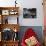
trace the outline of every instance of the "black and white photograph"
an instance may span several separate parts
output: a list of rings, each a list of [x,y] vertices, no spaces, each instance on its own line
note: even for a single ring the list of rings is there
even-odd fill
[[[36,8],[23,8],[23,18],[36,18]]]

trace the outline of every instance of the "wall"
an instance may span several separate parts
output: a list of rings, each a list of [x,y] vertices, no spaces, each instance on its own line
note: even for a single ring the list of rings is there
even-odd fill
[[[23,0],[17,2],[20,2],[21,6],[20,11],[20,25],[23,26],[43,26],[43,11],[42,0],[28,0],[30,1],[26,0],[22,1]],[[37,18],[33,19],[29,18],[31,19],[24,19],[22,15],[23,15],[23,10],[22,9],[24,8],[36,8],[37,10]]]
[[[43,26],[43,11],[42,0],[23,0],[19,1],[21,0],[17,0],[18,5],[20,6],[19,13],[20,17],[19,15],[19,22],[20,26]],[[36,8],[37,10],[37,18],[33,19],[29,18],[31,19],[24,19],[23,16],[23,8]],[[15,5],[14,1],[16,0],[8,0],[10,1],[6,0],[0,0],[0,6],[3,6],[1,7],[6,6],[14,6]]]
[[[13,2],[16,0],[0,0],[0,6],[3,7],[7,7],[14,6],[15,3]]]

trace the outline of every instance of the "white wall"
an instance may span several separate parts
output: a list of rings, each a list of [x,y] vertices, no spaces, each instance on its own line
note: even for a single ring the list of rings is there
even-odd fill
[[[14,1],[16,0],[0,0],[0,5],[1,7],[5,7],[14,6],[15,5]]]
[[[42,0],[17,0],[18,4],[20,8],[19,11],[19,16],[20,14],[19,19],[19,24],[22,26],[43,26],[43,11]],[[37,10],[37,18],[33,19],[29,18],[31,19],[24,19],[23,16],[23,8],[36,8]],[[6,0],[0,0],[0,6],[3,6],[1,7],[6,6],[14,6],[15,5],[14,1],[16,0],[8,0],[10,1]]]
[[[43,11],[42,0],[26,0],[22,1],[23,0],[17,2],[20,2],[22,8],[20,8],[20,25],[25,26],[43,26]],[[24,19],[23,16],[23,10],[22,9],[25,8],[36,8],[37,10],[37,18],[33,19],[29,18],[31,19]]]

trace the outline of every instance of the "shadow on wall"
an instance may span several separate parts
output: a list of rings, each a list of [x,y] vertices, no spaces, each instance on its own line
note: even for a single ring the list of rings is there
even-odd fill
[[[31,28],[35,31],[33,32],[36,32],[38,38],[41,43],[43,43],[43,33],[42,26],[21,26],[20,28],[19,37],[20,43],[22,39],[26,30],[29,28]]]

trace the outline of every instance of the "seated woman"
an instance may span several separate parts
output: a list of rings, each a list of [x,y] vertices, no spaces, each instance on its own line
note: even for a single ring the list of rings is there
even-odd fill
[[[41,46],[40,42],[38,41],[36,33],[32,30],[34,29],[28,28],[30,29],[26,29],[28,30],[26,31],[21,43],[22,46]]]

